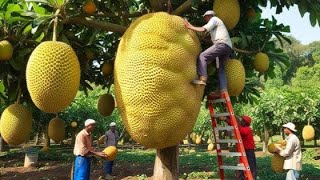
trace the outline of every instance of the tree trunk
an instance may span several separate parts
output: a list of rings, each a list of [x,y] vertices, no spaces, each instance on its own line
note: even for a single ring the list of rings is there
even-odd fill
[[[45,137],[44,142],[44,146],[46,147],[50,147],[50,139],[48,135],[48,125],[45,125],[44,132],[43,130],[44,134],[44,139]]]
[[[263,152],[266,153],[267,151],[268,142],[270,137],[269,136],[269,132],[265,124],[264,125],[264,138],[263,143],[264,141],[263,146]]]
[[[0,134],[0,152],[4,152],[8,150],[9,149],[7,144],[3,139]]]
[[[178,180],[179,176],[179,169],[178,165],[179,157],[179,144],[174,146],[162,149],[157,149],[156,157],[155,161],[153,179],[156,180],[160,180],[164,179],[169,180]]]
[[[74,146],[75,142],[76,134],[76,128],[72,128],[71,137],[71,146]]]

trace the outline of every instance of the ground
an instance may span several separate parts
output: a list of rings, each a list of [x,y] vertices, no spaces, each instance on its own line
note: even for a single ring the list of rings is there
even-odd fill
[[[20,150],[13,151],[5,155],[0,156],[0,165],[1,169],[0,179],[18,180],[23,179],[35,180],[48,179],[52,180],[57,179],[61,180],[70,179],[70,174],[73,160],[72,151],[72,147],[65,147],[55,146],[57,147],[52,147],[48,153],[39,153],[39,159],[38,166],[34,168],[24,168],[23,165],[25,153]],[[114,168],[114,179],[130,179],[135,180],[152,179],[153,167],[155,152],[154,150],[142,149],[120,149]],[[179,164],[181,179],[188,179],[192,180],[199,179],[218,179],[217,169],[216,152],[207,152],[204,147],[193,147],[191,152],[186,148],[180,148]],[[274,179],[282,179],[283,174],[275,174],[271,177],[269,172],[270,166],[270,154],[265,154],[260,151],[256,151],[258,166],[262,166],[259,168],[260,179],[269,179],[270,177]],[[312,163],[319,165],[317,166],[307,164],[308,167],[305,174],[302,179],[316,180],[320,173],[320,160],[313,160]],[[99,158],[94,158],[92,162],[91,175],[91,180],[99,179],[99,177],[103,175],[102,166],[103,168],[103,160]],[[229,178],[233,177],[233,172],[229,172]],[[235,160],[229,158],[225,162]],[[311,174],[318,170],[319,174]]]

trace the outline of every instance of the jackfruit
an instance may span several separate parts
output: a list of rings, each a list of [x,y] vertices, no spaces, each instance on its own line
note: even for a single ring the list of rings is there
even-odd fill
[[[202,138],[201,137],[197,137],[196,140],[196,144],[198,145],[202,143]]]
[[[302,136],[304,140],[309,141],[313,140],[315,136],[315,130],[312,126],[308,124],[309,125],[304,126],[302,133]]]
[[[264,72],[268,70],[269,66],[269,58],[267,54],[259,52],[259,53],[256,54],[254,61],[254,67],[256,71],[260,72]]]
[[[214,145],[215,144],[212,143],[208,144],[207,150],[209,151],[213,151],[214,149]]]
[[[267,148],[268,150],[268,152],[273,153],[275,153],[277,148],[276,144],[274,143],[270,143]]]
[[[96,12],[96,7],[95,3],[91,0],[86,0],[83,6],[83,10],[86,14],[91,15]]]
[[[95,57],[95,53],[90,49],[85,49],[85,53],[87,61],[90,61],[94,59]]]
[[[238,0],[215,0],[213,5],[213,9],[216,14],[216,16],[220,18],[223,22],[227,28],[228,30],[232,30],[237,24],[240,18],[240,5]]]
[[[112,113],[115,107],[115,102],[113,96],[110,94],[104,94],[100,96],[98,101],[97,108],[99,113],[104,116],[110,116]]]
[[[76,121],[72,121],[71,123],[71,127],[74,128],[76,128],[78,124],[77,123]]]
[[[63,120],[58,117],[55,117],[49,121],[48,130],[48,134],[49,138],[55,141],[55,142],[59,142],[63,140],[65,136],[65,124]]]
[[[56,113],[65,109],[73,100],[79,88],[80,82],[80,67],[78,59],[74,51],[69,45],[62,42],[52,41],[46,41],[37,46],[30,56],[26,70],[27,87],[33,102],[41,110],[48,113]]]
[[[9,41],[5,40],[1,41],[0,42],[0,60],[10,60],[12,58],[13,52],[13,47]]]
[[[114,75],[115,79],[115,92],[117,104],[119,110],[125,126],[132,138],[137,142],[149,148],[164,148],[178,144],[189,132],[191,132],[199,112],[204,88],[203,86],[195,86],[191,84],[192,80],[197,78],[196,65],[196,61],[200,51],[200,43],[195,33],[185,27],[183,18],[162,12],[157,12],[144,15],[135,20],[127,30],[122,38],[118,47],[115,63]]]
[[[110,75],[113,73],[113,68],[111,63],[109,61],[108,63],[104,63],[102,66],[101,70],[102,72],[105,76]]]
[[[102,151],[107,155],[106,159],[110,161],[112,161],[116,158],[118,151],[118,149],[114,146],[109,146]]]
[[[230,96],[238,96],[243,91],[245,84],[245,70],[242,64],[239,60],[233,59],[229,59],[231,60],[227,60],[225,67],[227,82],[227,86],[228,92]]]
[[[3,111],[0,122],[0,129],[1,135],[5,142],[6,142],[10,145],[18,145],[28,140],[32,129],[32,115],[28,108],[21,104],[16,103],[9,106]]]
[[[48,146],[44,146],[39,150],[42,152],[48,152],[50,148]]]
[[[271,168],[274,172],[279,173],[285,172],[284,171],[283,166],[285,158],[281,156],[278,154],[274,154],[271,159]]]
[[[98,142],[100,144],[104,144],[105,140],[105,135],[103,135],[99,137]]]

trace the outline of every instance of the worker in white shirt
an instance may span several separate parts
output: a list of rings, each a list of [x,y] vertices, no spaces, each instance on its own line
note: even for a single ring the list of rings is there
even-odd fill
[[[294,134],[297,130],[296,131],[295,126],[293,123],[289,122],[289,123],[283,125],[283,130],[286,135],[286,140],[287,144],[285,149],[281,150],[282,149],[277,149],[277,153],[281,156],[285,158],[284,164],[283,167],[284,170],[287,170],[286,179],[287,180],[297,180],[299,177],[299,173],[302,169],[302,158],[301,147],[300,142],[297,136]]]

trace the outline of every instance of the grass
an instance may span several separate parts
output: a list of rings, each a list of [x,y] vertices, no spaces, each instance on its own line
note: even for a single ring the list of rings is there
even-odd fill
[[[217,160],[215,152],[208,153],[205,149],[197,148],[193,151],[187,151],[181,147],[179,157],[180,177],[186,179],[194,178],[203,179],[219,179]],[[116,162],[119,163],[128,164],[138,166],[142,165],[152,167],[154,163],[156,150],[142,150],[138,149],[132,150],[119,150]],[[312,180],[319,179],[320,175],[320,160],[315,160],[314,158],[319,156],[316,148],[306,148],[303,153],[303,168],[300,180]],[[263,180],[280,180],[285,179],[285,174],[283,173],[278,174],[273,172],[270,167],[271,158],[270,154],[265,156],[257,157],[257,163],[258,179]],[[48,161],[57,161],[63,163],[69,163],[73,161],[72,148],[56,147],[52,147],[48,153],[39,152],[39,160]],[[24,152],[18,149],[14,149],[4,153],[0,153],[0,157],[8,160],[12,160],[18,158],[23,162]],[[238,160],[236,157],[228,157],[223,159],[225,164],[236,165]],[[235,175],[235,171],[226,171],[226,179],[234,179]],[[135,176],[139,179],[146,179],[146,174]],[[12,167],[16,167],[13,164]]]

